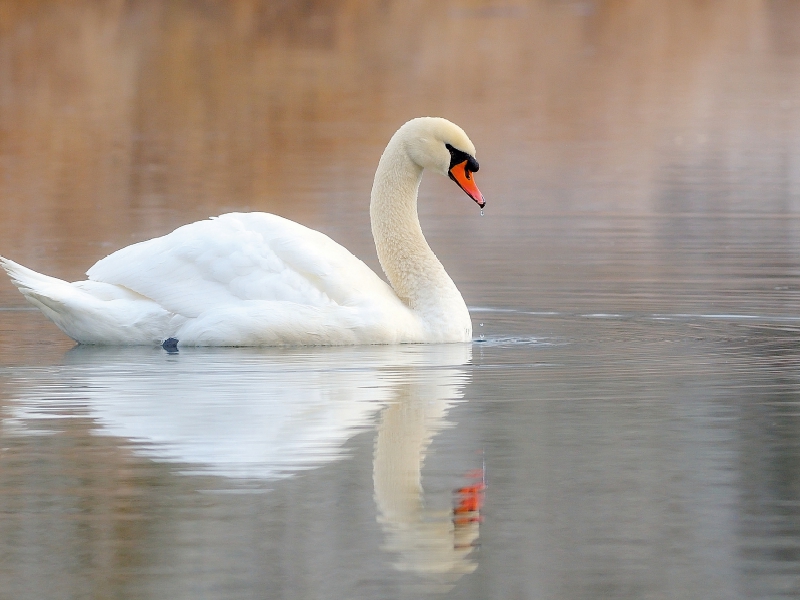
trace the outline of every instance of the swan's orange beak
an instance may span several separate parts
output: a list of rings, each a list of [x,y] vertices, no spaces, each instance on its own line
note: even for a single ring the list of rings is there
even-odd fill
[[[448,173],[450,178],[483,209],[486,203],[484,198],[474,181],[472,172],[467,168],[468,160],[464,161],[453,166]]]

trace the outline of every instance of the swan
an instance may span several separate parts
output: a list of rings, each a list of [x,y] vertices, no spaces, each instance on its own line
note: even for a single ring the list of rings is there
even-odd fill
[[[120,249],[97,262],[87,272],[88,280],[69,283],[34,271],[0,256],[0,264],[24,296],[78,344],[113,345],[154,345],[166,342],[188,346],[244,346],[333,345],[470,342],[472,329],[469,313],[461,294],[429,246],[421,230],[417,212],[418,188],[425,168],[449,177],[482,208],[486,203],[472,176],[479,168],[473,143],[459,126],[441,117],[420,117],[403,124],[391,138],[379,161],[371,193],[370,220],[379,261],[391,287],[346,249],[323,234],[268,212],[231,213],[180,227],[169,234]]]

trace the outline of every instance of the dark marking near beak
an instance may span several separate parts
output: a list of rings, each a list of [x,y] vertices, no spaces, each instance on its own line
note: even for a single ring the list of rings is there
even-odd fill
[[[451,161],[449,167],[450,170],[455,166],[465,161],[468,161],[465,169],[468,172],[477,172],[479,169],[479,163],[473,156],[463,151],[459,150],[448,144],[446,146],[451,155]]]

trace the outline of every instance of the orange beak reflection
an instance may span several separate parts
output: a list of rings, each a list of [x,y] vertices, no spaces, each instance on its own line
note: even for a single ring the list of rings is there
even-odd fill
[[[468,195],[483,209],[486,203],[484,198],[474,181],[472,172],[466,168],[469,161],[466,160],[453,166],[449,171],[449,177],[458,184],[461,189]]]

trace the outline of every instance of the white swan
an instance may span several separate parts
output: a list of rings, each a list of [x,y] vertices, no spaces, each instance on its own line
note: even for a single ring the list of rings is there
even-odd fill
[[[423,117],[406,122],[392,137],[379,162],[371,194],[370,217],[379,260],[393,290],[361,261],[326,235],[268,213],[232,213],[180,227],[170,234],[121,249],[96,263],[87,273],[89,280],[70,283],[35,272],[0,256],[0,262],[20,291],[65,333],[81,344],[141,345],[162,343],[167,337],[179,340],[181,345],[232,346],[323,345],[465,342],[472,338],[471,321],[463,298],[424,238],[417,215],[417,193],[424,168],[449,176],[482,208],[485,202],[471,174],[478,170],[474,146],[461,128],[442,118]]]

